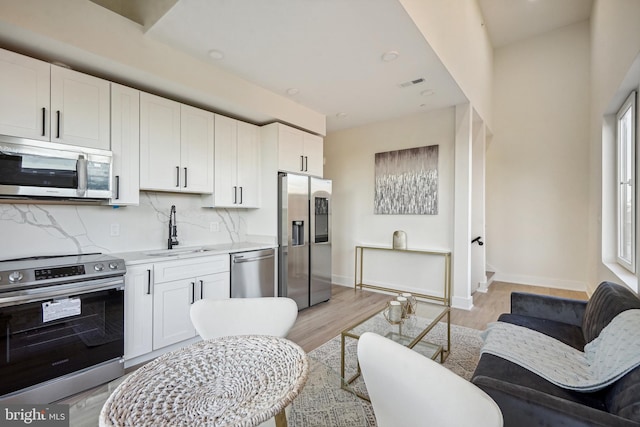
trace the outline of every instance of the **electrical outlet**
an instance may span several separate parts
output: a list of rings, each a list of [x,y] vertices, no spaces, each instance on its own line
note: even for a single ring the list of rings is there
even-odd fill
[[[210,232],[219,232],[219,223],[217,222],[211,222],[210,225]]]
[[[118,223],[112,223],[110,226],[110,236],[115,237],[119,236],[120,234],[120,227]]]

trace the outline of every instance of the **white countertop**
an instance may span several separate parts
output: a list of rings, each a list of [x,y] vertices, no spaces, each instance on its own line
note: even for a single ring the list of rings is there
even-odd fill
[[[178,246],[171,250],[163,249],[114,253],[109,255],[123,259],[127,265],[132,265],[181,259],[214,255],[226,254],[271,248],[275,248],[278,246],[270,243],[246,242],[240,242],[236,243],[232,243],[186,247]]]

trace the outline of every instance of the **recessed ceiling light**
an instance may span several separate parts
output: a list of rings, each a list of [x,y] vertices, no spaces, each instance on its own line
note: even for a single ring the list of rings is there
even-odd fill
[[[218,50],[213,49],[208,52],[209,57],[215,60],[222,60],[224,57],[224,53]]]
[[[397,59],[399,57],[399,53],[396,51],[387,51],[389,52],[385,52],[382,56],[381,59],[386,62],[390,62]]]
[[[299,89],[295,88],[290,88],[286,90],[286,94],[290,96],[293,96],[298,94],[299,93]]]
[[[434,90],[428,89],[420,92],[420,95],[423,96],[431,96],[435,94]]]
[[[340,112],[336,114],[336,116],[338,119],[342,119],[347,117],[349,115],[345,112]]]

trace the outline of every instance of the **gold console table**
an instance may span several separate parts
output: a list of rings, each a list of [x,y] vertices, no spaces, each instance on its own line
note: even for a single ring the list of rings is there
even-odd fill
[[[379,246],[369,246],[357,245],[355,248],[355,272],[354,279],[355,283],[354,287],[362,289],[365,288],[395,293],[407,291],[405,290],[384,287],[363,283],[363,272],[364,256],[365,250],[400,252],[440,256],[444,258],[445,267],[444,272],[443,297],[412,292],[414,296],[424,299],[438,301],[449,307],[451,306],[451,251],[433,250],[397,249]]]

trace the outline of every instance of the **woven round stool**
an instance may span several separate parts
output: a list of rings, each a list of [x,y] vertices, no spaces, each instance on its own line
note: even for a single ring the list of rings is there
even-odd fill
[[[135,371],[118,386],[105,403],[101,411],[99,421],[99,426],[255,426],[279,414],[301,391],[307,379],[309,367],[307,355],[299,346],[284,338],[252,335],[248,336],[227,336],[199,342],[192,345],[163,355]]]

